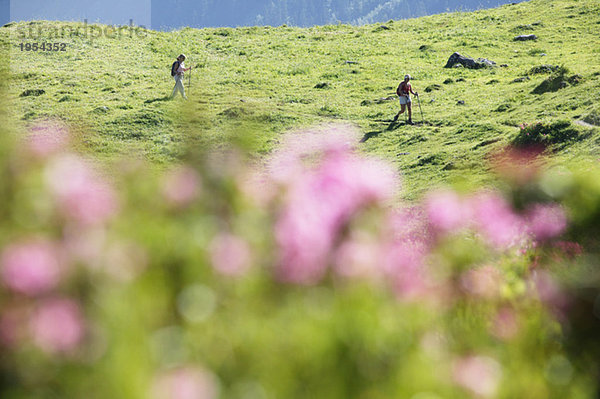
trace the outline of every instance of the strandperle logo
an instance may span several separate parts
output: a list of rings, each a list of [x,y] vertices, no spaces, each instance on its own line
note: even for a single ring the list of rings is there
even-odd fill
[[[82,23],[65,24],[61,26],[54,26],[38,23],[33,23],[17,28],[16,34],[18,39],[47,39],[81,37],[93,40],[102,37],[113,39],[119,39],[125,37],[136,37],[141,38],[147,35],[146,27],[142,25],[136,26],[131,18],[128,25],[110,25],[88,24],[87,19]]]

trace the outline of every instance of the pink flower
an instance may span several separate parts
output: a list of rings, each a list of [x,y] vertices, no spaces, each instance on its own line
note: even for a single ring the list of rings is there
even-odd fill
[[[539,175],[541,168],[539,159],[544,147],[534,146],[530,146],[526,149],[509,147],[493,155],[492,160],[492,164],[494,171],[504,178],[519,185],[523,185],[529,183]]]
[[[168,371],[158,377],[152,391],[152,397],[159,399],[216,399],[219,394],[219,384],[217,378],[211,373],[197,367],[189,366]]]
[[[349,240],[340,245],[335,254],[335,272],[339,275],[345,277],[360,277],[368,279],[378,278],[381,270],[380,266],[381,260],[381,247],[378,243],[368,239],[368,237],[362,237]]]
[[[548,272],[542,271],[535,271],[531,278],[534,288],[540,300],[554,312],[557,316],[562,317],[567,308],[569,301],[566,293],[562,289],[558,283]]]
[[[58,122],[48,121],[36,125],[30,129],[30,132],[27,138],[27,148],[33,155],[39,158],[45,158],[58,152],[65,149],[69,142],[69,134],[65,126]]]
[[[42,303],[35,312],[30,321],[30,330],[34,342],[40,349],[48,354],[68,353],[75,349],[80,343],[84,337],[85,329],[84,321],[79,307],[77,303],[68,299],[51,299]]]
[[[494,396],[496,392],[501,376],[502,372],[500,364],[495,360],[489,357],[483,356],[469,356],[458,359],[453,365],[453,379],[458,385],[470,391],[474,394],[485,398]]]
[[[515,337],[519,331],[519,323],[516,314],[514,310],[508,307],[504,307],[498,311],[492,325],[491,330],[492,334],[498,338],[503,340],[507,340],[511,339]]]
[[[315,161],[313,167],[302,164],[301,160],[295,158],[287,168],[294,171],[293,178],[285,182],[288,187],[283,209],[275,226],[275,235],[279,248],[279,276],[283,281],[310,284],[319,281],[326,273],[331,254],[342,230],[359,211],[375,204],[380,204],[391,198],[398,184],[395,175],[390,167],[380,162],[359,157],[350,152],[350,147],[337,142],[330,137],[319,148],[320,162]],[[309,158],[315,159],[317,154],[308,154]]]
[[[408,207],[391,211],[387,217],[387,226],[383,229],[386,240],[381,251],[382,252],[381,269],[387,279],[400,299],[412,300],[427,298],[436,299],[429,295],[433,286],[429,271],[425,264],[425,260],[429,253],[432,242],[426,215],[419,207]]]
[[[118,207],[116,194],[110,184],[101,177],[88,162],[73,155],[67,155],[55,160],[48,165],[46,172],[46,181],[52,193],[57,200],[60,208],[66,217],[83,225],[96,225],[104,222],[116,214]]]
[[[499,296],[503,281],[502,275],[496,267],[489,265],[478,268],[469,270],[462,275],[460,280],[462,288],[468,293],[481,298],[492,299]]]
[[[310,166],[318,161],[320,155],[326,152],[330,153],[339,152],[351,152],[355,147],[359,140],[360,134],[356,129],[348,126],[339,125],[337,126],[329,127],[325,130],[303,131],[285,135],[280,147],[273,155],[267,164],[267,168],[270,176],[275,182],[279,183],[288,184],[296,175],[304,173]]]
[[[550,205],[542,204],[535,204],[527,213],[527,217],[529,224],[529,230],[537,240],[544,241],[558,236],[564,232],[567,226],[567,220],[563,209],[558,205],[554,204]]]
[[[567,241],[559,241],[553,243],[553,247],[569,258],[574,258],[581,255],[583,252],[583,247],[579,243]]]
[[[438,231],[445,233],[449,233],[453,231],[458,230],[464,227],[468,224],[470,215],[462,200],[456,192],[449,190],[437,190],[428,195],[425,202],[425,207],[430,224]]]
[[[170,171],[164,178],[162,191],[164,197],[169,204],[179,207],[184,207],[189,205],[199,196],[201,189],[200,177],[195,170],[187,166],[184,166]]]
[[[240,276],[247,272],[251,265],[251,251],[247,241],[233,234],[220,234],[213,239],[209,248],[212,264],[216,271],[222,274],[232,276]]]
[[[52,242],[40,239],[17,243],[12,244],[5,248],[2,254],[2,266],[1,275],[5,285],[15,292],[31,296],[33,296],[45,293],[52,289],[59,283],[61,274],[61,262],[58,250]]]
[[[475,224],[477,228],[492,245],[498,249],[505,249],[517,245],[523,239],[525,230],[525,225],[523,221],[517,214],[513,212],[511,207],[502,196],[492,191],[487,193],[481,193],[473,197],[470,202],[473,210]]]

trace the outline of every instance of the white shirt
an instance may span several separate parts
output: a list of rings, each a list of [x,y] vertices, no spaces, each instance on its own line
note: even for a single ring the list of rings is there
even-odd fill
[[[179,68],[177,70],[177,75],[179,75],[183,76],[184,74],[184,69],[185,67],[184,62],[180,62],[179,64]]]

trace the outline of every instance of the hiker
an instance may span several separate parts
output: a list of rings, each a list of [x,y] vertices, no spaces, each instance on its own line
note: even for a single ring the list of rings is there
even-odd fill
[[[413,125],[412,118],[412,114],[410,94],[411,93],[416,96],[418,96],[418,92],[413,92],[411,84],[409,82],[411,77],[408,73],[404,78],[404,80],[399,85],[396,92],[399,97],[399,102],[401,106],[401,109],[398,114],[394,117],[394,122],[397,121],[400,115],[405,112],[406,108],[408,108],[408,122],[406,123]]]
[[[172,65],[171,74],[175,81],[175,85],[172,93],[171,98],[175,98],[177,91],[179,91],[184,99],[187,99],[183,83],[184,76],[184,72],[189,70],[192,68],[185,68],[184,62],[186,58],[185,54],[180,54],[177,59]]]

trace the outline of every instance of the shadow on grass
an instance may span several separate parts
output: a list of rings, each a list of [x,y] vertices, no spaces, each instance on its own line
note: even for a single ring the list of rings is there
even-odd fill
[[[151,99],[144,101],[145,104],[150,104],[155,102],[164,101],[168,101],[170,100],[170,96],[165,96],[163,97]]]
[[[370,139],[378,136],[384,132],[394,131],[404,126],[417,126],[424,125],[420,122],[417,122],[412,125],[410,125],[405,121],[380,120],[374,120],[377,122],[385,122],[390,124],[384,129],[371,131],[366,133],[359,142],[364,143]],[[429,125],[429,123],[425,121],[425,125]]]

